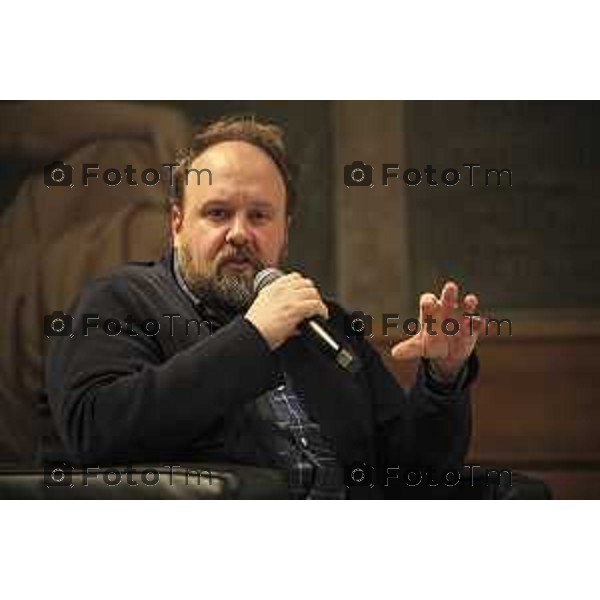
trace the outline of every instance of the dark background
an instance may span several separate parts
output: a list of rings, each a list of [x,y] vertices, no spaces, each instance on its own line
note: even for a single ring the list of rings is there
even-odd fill
[[[465,162],[478,162],[484,167],[509,168],[513,171],[513,187],[491,185],[489,190],[483,187],[483,168],[475,171],[476,189],[470,190],[460,183],[443,191],[423,185],[410,189],[410,220],[416,232],[410,237],[415,289],[424,289],[434,279],[453,274],[472,290],[484,290],[488,306],[534,310],[540,308],[577,309],[597,309],[600,304],[599,253],[597,225],[600,220],[598,169],[600,165],[600,113],[597,102],[410,102],[407,108],[407,140],[410,163],[417,166],[430,163],[439,165],[438,176],[444,166],[459,167]],[[444,214],[441,224],[436,215]]]

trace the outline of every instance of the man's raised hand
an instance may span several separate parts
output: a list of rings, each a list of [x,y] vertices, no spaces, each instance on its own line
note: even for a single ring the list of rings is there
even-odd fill
[[[466,295],[459,306],[459,289],[456,283],[450,281],[445,283],[439,298],[432,293],[421,294],[419,306],[420,332],[410,338],[395,345],[391,351],[393,358],[401,360],[419,357],[429,358],[435,372],[445,379],[452,380],[460,370],[472,352],[482,328],[482,319],[466,316],[465,313],[472,314],[476,311],[479,301],[475,294]],[[448,319],[455,319],[459,325],[458,330],[452,335],[442,332],[442,322]],[[457,328],[450,322],[447,328],[450,332]]]

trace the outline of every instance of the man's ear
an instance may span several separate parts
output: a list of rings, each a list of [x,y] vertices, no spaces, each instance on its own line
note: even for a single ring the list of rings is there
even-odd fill
[[[180,233],[182,225],[183,219],[183,210],[179,205],[173,204],[170,208],[170,228],[171,236],[175,246]]]
[[[292,216],[288,215],[287,217],[283,249],[281,261],[285,261],[288,257],[289,243],[289,232],[292,222]]]

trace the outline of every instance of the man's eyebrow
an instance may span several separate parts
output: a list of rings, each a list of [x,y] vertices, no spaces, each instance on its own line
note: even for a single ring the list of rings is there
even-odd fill
[[[275,209],[274,204],[266,200],[255,200],[250,203],[251,208],[260,208]]]
[[[206,201],[197,208],[201,211],[213,208],[230,208],[236,204],[231,200],[223,198],[214,198]],[[258,200],[254,200],[248,203],[247,207],[252,210],[261,209],[259,210],[274,211],[277,209],[271,201],[259,199]]]
[[[231,205],[231,202],[225,199],[212,199],[203,203],[200,207],[201,210],[205,208],[209,208],[217,206],[227,206]]]

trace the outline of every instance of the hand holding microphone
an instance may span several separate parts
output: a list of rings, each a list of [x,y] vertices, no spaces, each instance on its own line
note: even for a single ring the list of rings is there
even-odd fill
[[[326,319],[328,318],[328,310],[314,284],[311,280],[303,277],[298,273],[292,273],[285,275],[275,269],[265,269],[255,276],[255,290],[258,294],[245,316],[256,327],[266,340],[273,351],[293,335],[298,334],[300,323],[309,318],[318,315]]]
[[[292,336],[301,333],[305,339],[316,345],[325,353],[331,356],[339,366],[353,373],[360,369],[359,360],[354,354],[337,342],[327,327],[325,321],[329,316],[328,310],[313,282],[297,273],[285,274],[273,267],[261,271],[255,276],[254,287],[257,296],[245,316],[258,330],[268,343],[271,350],[275,350]]]

